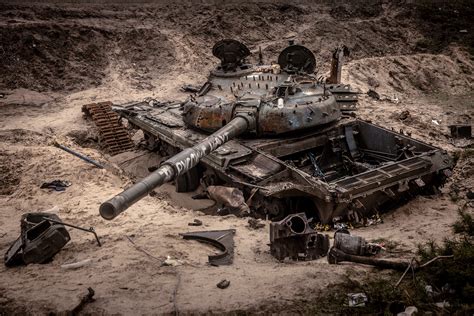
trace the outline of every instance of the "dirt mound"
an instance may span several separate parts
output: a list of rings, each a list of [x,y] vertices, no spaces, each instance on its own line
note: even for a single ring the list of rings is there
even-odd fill
[[[362,92],[366,92],[370,89],[376,89],[380,92],[393,95],[395,93],[411,94],[420,92],[427,93],[432,93],[447,92],[451,94],[460,94],[472,90],[474,86],[474,64],[467,54],[457,49],[454,49],[450,55],[438,54],[417,54],[401,56],[393,56],[382,58],[366,58],[351,62],[344,71],[347,75],[345,80],[351,82],[355,87],[359,88]]]
[[[12,89],[23,87],[38,91],[53,90],[68,90],[75,88],[83,89],[88,86],[100,84],[101,80],[104,76],[104,70],[107,65],[107,59],[101,44],[105,42],[107,33],[102,30],[81,26],[66,27],[62,25],[55,24],[17,25],[13,24],[0,28],[0,41],[10,45],[3,45],[4,62],[0,65],[0,72],[7,75],[1,77],[0,86]]]
[[[113,32],[107,29],[75,24],[44,23],[26,24],[12,23],[0,27],[1,52],[4,59],[0,66],[0,71],[3,75],[0,79],[0,88],[7,89],[26,88],[38,91],[60,91],[83,90],[89,87],[100,85],[105,77],[109,67],[113,67],[131,79],[148,79],[149,73],[157,77],[157,71],[165,71],[173,61],[173,50],[166,37],[155,30],[149,29],[133,29]]]
[[[122,33],[114,34],[114,48],[112,52],[109,56],[113,67],[128,79],[134,87],[141,89],[151,89],[155,87],[149,81],[154,78],[158,78],[172,68],[175,62],[175,49],[167,36],[152,28],[135,28]]]
[[[84,5],[80,6],[43,5],[31,6],[0,5],[0,15],[5,21],[0,26],[0,53],[4,59],[0,66],[0,71],[5,75],[0,78],[0,88],[12,89],[22,87],[38,91],[62,91],[81,90],[102,84],[109,78],[122,80],[136,89],[155,90],[161,77],[179,76],[184,72],[206,72],[217,61],[211,54],[211,47],[215,41],[224,38],[235,38],[244,42],[254,52],[262,48],[266,62],[275,61],[279,53],[290,38],[302,43],[315,52],[322,72],[328,68],[332,50],[338,45],[344,43],[351,51],[348,61],[367,58],[425,53],[444,53],[454,42],[472,51],[473,39],[469,27],[472,5],[461,0],[454,5],[428,5],[422,2],[416,4],[386,3],[382,1],[365,1],[352,3],[322,3],[316,6],[305,4],[250,3],[242,4],[226,3],[218,6],[206,4],[157,5],[97,6]],[[426,73],[414,81],[415,89],[425,90],[431,69],[427,67]],[[393,74],[395,82],[399,74]]]
[[[10,195],[15,192],[20,183],[21,176],[24,166],[24,159],[18,155],[2,152],[0,152],[0,195]]]

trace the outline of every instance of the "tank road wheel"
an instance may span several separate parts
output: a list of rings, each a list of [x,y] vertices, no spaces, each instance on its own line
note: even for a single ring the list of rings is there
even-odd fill
[[[184,174],[178,177],[175,182],[176,192],[181,193],[186,192],[190,192],[196,190],[200,184],[198,168],[194,167]]]

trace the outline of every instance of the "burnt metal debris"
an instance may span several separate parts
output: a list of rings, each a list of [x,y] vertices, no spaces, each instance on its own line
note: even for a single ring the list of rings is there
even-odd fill
[[[338,249],[346,253],[346,254],[364,256],[368,256],[377,254],[382,249],[380,245],[373,243],[368,243],[364,238],[357,236],[350,235],[349,231],[345,230],[341,230],[335,232],[334,239],[334,248]]]
[[[223,40],[214,45],[213,54],[222,61],[211,73],[199,91],[181,103],[161,103],[137,102],[113,107],[120,117],[127,120],[128,126],[143,130],[148,147],[171,156],[157,170],[128,189],[102,204],[99,211],[103,218],[112,219],[165,182],[175,181],[183,191],[190,190],[200,184],[229,186],[241,190],[252,216],[280,220],[291,214],[302,213],[324,224],[331,223],[334,217],[364,218],[418,194],[429,193],[442,184],[452,168],[452,161],[446,151],[404,135],[344,114],[354,110],[358,93],[339,81],[343,56],[347,56],[347,49],[339,48],[333,56],[333,75],[329,81],[315,75],[316,60],[310,50],[300,45],[291,45],[280,53],[278,65],[256,65],[246,62],[250,52],[245,45],[234,40]]]
[[[332,247],[329,252],[327,256],[328,262],[331,264],[338,264],[342,262],[349,262],[370,265],[385,269],[392,269],[402,271],[404,271],[412,264],[408,261],[406,262],[375,258],[364,256],[348,254],[339,249]]]
[[[27,213],[22,216],[21,221],[21,232],[20,236],[9,248],[6,253],[4,258],[6,266],[26,265],[32,263],[45,263],[52,259],[70,240],[70,236],[60,219],[57,215],[50,213]]]
[[[339,229],[334,236],[334,243],[327,256],[327,259],[330,264],[338,264],[342,262],[350,262],[370,265],[386,269],[405,270],[413,263],[409,262],[395,261],[371,257],[380,252],[382,248],[380,245],[368,242],[362,237],[350,235],[349,231],[346,229]]]
[[[310,225],[304,213],[291,214],[281,221],[270,223],[270,250],[272,255],[279,260],[283,260],[287,258],[294,260],[314,260],[327,254],[329,247],[329,236],[317,233]]]
[[[210,244],[221,250],[221,253],[214,255],[209,255],[208,258],[210,264],[214,266],[229,265],[233,263],[234,249],[234,241],[233,237],[235,234],[235,229],[231,229],[227,230],[205,231],[192,232],[180,234],[184,239],[191,240],[196,240],[201,242]]]
[[[9,267],[20,265],[26,265],[32,263],[45,263],[51,260],[70,240],[70,236],[65,226],[88,232],[93,234],[99,247],[102,246],[99,238],[93,227],[85,228],[63,222],[56,214],[44,212],[36,212],[23,214],[21,220],[21,231],[20,236],[8,249],[4,257],[5,265]]]

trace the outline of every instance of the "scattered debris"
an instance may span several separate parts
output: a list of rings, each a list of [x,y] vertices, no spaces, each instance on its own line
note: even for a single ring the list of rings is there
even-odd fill
[[[397,316],[409,316],[416,315],[417,312],[418,314],[418,309],[414,306],[409,306],[404,310],[406,311],[397,314]]]
[[[407,110],[405,110],[401,112],[398,117],[400,119],[398,120],[404,121],[412,117],[411,116],[411,115],[409,111]]]
[[[184,85],[179,89],[183,92],[192,92],[194,93],[199,91],[200,89],[200,87],[195,85],[187,84],[185,85]]]
[[[73,150],[56,142],[55,145],[57,147],[79,158],[89,163],[90,163],[99,168],[103,170],[104,166],[98,162],[92,159]]]
[[[380,100],[380,96],[379,93],[374,90],[370,89],[369,90],[367,93],[368,96],[377,100]]]
[[[262,228],[265,227],[265,224],[260,222],[260,220],[254,218],[250,218],[248,221],[248,223],[247,227],[252,229],[257,230]]]
[[[372,89],[369,89],[367,93],[368,96],[376,100],[381,101],[388,101],[397,104],[400,102],[398,97],[395,95],[392,97],[390,97],[386,95],[380,95],[379,93]]]
[[[148,97],[144,99],[144,103],[145,102],[150,106],[157,108],[162,107],[169,105],[170,105],[170,102],[163,102],[150,97]],[[112,109],[114,109],[113,106]]]
[[[61,268],[67,270],[71,270],[80,268],[86,266],[90,265],[92,262],[92,260],[90,259],[86,259],[84,260],[72,263],[66,264],[61,265]]]
[[[433,297],[435,293],[433,290],[433,287],[430,285],[426,285],[425,287],[425,291],[428,296]]]
[[[68,315],[72,315],[74,316],[79,314],[83,309],[86,304],[94,302],[96,300],[94,299],[95,291],[90,287],[88,287],[88,293],[82,297],[80,303],[73,309],[68,313]]]
[[[451,306],[449,302],[445,301],[441,302],[439,302],[435,303],[435,307],[436,306],[443,309],[444,308],[449,308]]]
[[[188,223],[188,226],[202,226],[203,222],[202,221],[198,219],[194,219],[193,222]]]
[[[185,263],[181,260],[176,259],[172,259],[171,256],[167,256],[167,258],[163,263],[162,265],[165,266],[179,266],[184,264]]]
[[[368,302],[368,298],[367,298],[366,294],[362,293],[349,293],[347,294],[348,298],[348,305],[351,307],[361,307],[365,306],[366,302]]]
[[[439,124],[438,120],[433,119],[431,122],[436,125],[440,125],[440,122]]]
[[[234,251],[234,241],[233,237],[236,231],[235,229],[231,229],[227,230],[207,231],[196,232],[192,232],[180,234],[184,239],[191,240],[196,240],[201,242],[208,243],[214,246],[222,251],[222,253],[215,255],[209,255],[208,258],[210,264],[214,266],[226,265],[230,265],[233,261]]]
[[[326,255],[329,247],[329,236],[317,233],[314,229],[311,228],[305,214],[306,213],[290,214],[284,219],[278,222],[274,222],[270,224],[270,250],[272,255],[279,260],[283,260],[286,258],[290,258],[294,260],[314,260]]]
[[[45,189],[51,189],[57,191],[65,191],[67,187],[71,186],[72,183],[68,181],[60,180],[53,180],[55,181],[47,182],[43,183],[40,187],[40,188]]]
[[[10,246],[5,255],[5,265],[8,267],[25,264],[36,263],[45,263],[52,259],[67,243],[70,239],[70,236],[60,219],[57,215],[50,213],[27,213],[22,215],[21,222],[21,233],[17,240]]]
[[[221,289],[225,289],[229,287],[230,283],[231,282],[225,279],[224,279],[220,281],[216,286]]]
[[[377,213],[368,218],[366,218],[364,226],[369,226],[376,225],[382,223],[383,223],[383,221],[379,214]]]
[[[453,125],[447,126],[450,128],[451,136],[454,138],[464,138],[468,139],[472,138],[472,128],[470,124],[455,124],[457,125]]]

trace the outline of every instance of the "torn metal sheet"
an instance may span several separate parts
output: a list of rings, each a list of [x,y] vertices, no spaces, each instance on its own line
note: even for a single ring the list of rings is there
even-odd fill
[[[220,254],[214,255],[209,255],[208,259],[210,264],[216,266],[225,265],[229,265],[233,263],[234,249],[234,237],[236,230],[234,229],[230,229],[228,230],[206,231],[184,233],[180,234],[184,239],[191,240],[196,240],[201,242],[210,244],[222,251]]]

